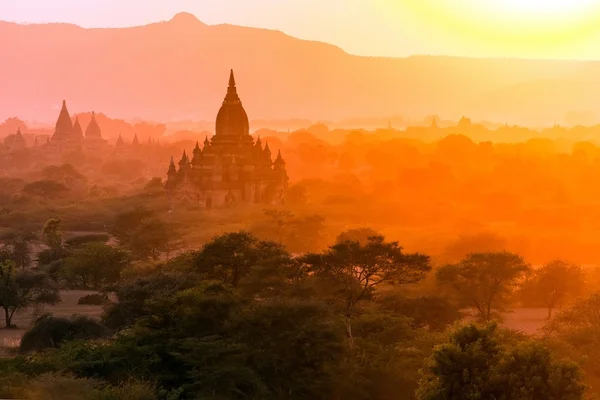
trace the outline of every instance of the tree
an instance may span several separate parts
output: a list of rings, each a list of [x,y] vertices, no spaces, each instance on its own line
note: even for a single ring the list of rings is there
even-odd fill
[[[64,261],[62,267],[64,276],[71,286],[86,289],[98,289],[105,285],[117,282],[123,269],[129,264],[129,257],[128,253],[120,249],[112,247],[103,243],[92,242],[84,245],[80,248],[74,250]]]
[[[72,164],[67,163],[59,166],[57,165],[52,165],[48,166],[42,170],[42,174],[45,180],[50,181],[56,182],[61,184],[68,188],[72,188],[85,182],[86,180],[85,176],[80,173]]]
[[[436,274],[436,280],[440,286],[453,292],[460,305],[473,307],[482,321],[490,321],[495,311],[503,311],[509,297],[517,286],[519,278],[530,269],[521,256],[507,252],[472,253],[457,264],[449,264],[439,269]]]
[[[552,318],[552,313],[553,309],[560,305],[567,297],[571,297],[579,295],[582,291],[585,285],[585,277],[580,266],[570,264],[563,261],[557,260],[549,263],[534,272],[532,277],[523,286],[522,291],[526,300],[543,303],[548,308],[548,319]]]
[[[61,227],[61,220],[56,218],[52,218],[47,220],[42,230],[42,235],[43,241],[47,248],[38,253],[38,261],[40,264],[47,265],[57,261],[66,256],[66,252],[63,246],[63,243]]]
[[[154,177],[147,182],[144,187],[144,192],[149,195],[156,195],[162,193],[164,193],[164,184],[162,178],[158,177]]]
[[[336,243],[341,243],[347,241],[355,241],[361,243],[361,245],[368,243],[370,237],[380,236],[380,234],[376,231],[370,228],[362,227],[364,228],[360,228],[350,229],[338,235],[336,239]]]
[[[6,249],[10,252],[10,257],[15,263],[18,268],[24,268],[30,265],[31,261],[31,256],[30,243],[37,241],[37,237],[34,233],[15,232],[11,232],[4,238],[6,242]]]
[[[451,334],[448,341],[436,347],[422,372],[422,378],[416,395],[419,400],[509,399],[532,400],[582,400],[585,388],[583,384],[581,371],[575,363],[555,359],[549,350],[541,344],[531,341],[512,344],[510,340],[500,334],[495,323],[482,326],[472,324],[456,328]]]
[[[277,288],[285,278],[290,261],[290,256],[281,244],[268,241],[262,241],[250,233],[245,231],[229,233],[216,237],[206,244],[197,255],[194,261],[194,270],[206,276],[210,279],[214,279],[238,289],[243,286],[244,291],[259,292],[265,294]]]
[[[309,251],[315,251],[321,248],[320,244],[323,240],[324,223],[325,219],[319,215],[313,215],[297,216],[288,210],[278,209],[268,209],[264,211],[265,218],[253,224],[250,230],[262,238],[282,243],[292,253],[301,253]]]
[[[176,234],[170,225],[158,219],[149,219],[141,222],[139,226],[133,232],[131,241],[129,242],[128,247],[135,258],[141,260],[147,259],[158,260],[162,254],[173,252],[174,237]]]
[[[571,344],[579,346],[593,345],[595,348],[600,342],[600,293],[596,293],[588,297],[580,299],[571,306],[561,311],[551,320],[546,325],[544,329],[549,334],[556,334]]]
[[[304,262],[310,265],[312,273],[325,282],[332,295],[331,299],[346,320],[347,334],[351,344],[353,343],[351,321],[360,302],[370,299],[378,286],[385,284],[408,284],[420,281],[431,268],[429,262],[429,257],[418,253],[410,254],[404,253],[397,242],[386,242],[384,236],[372,236],[365,245],[357,241],[347,241],[335,244],[322,254],[309,254],[304,257]]]
[[[286,195],[286,202],[291,205],[305,205],[308,201],[308,195],[307,190],[305,186],[299,184],[295,184],[288,189]]]
[[[22,191],[31,195],[42,197],[46,199],[51,199],[58,198],[70,190],[64,185],[60,183],[48,180],[43,180],[26,184]]]
[[[52,218],[47,220],[42,230],[42,236],[43,234],[45,244],[51,249],[56,250],[62,249],[62,239],[61,224],[61,220],[56,218]]]
[[[17,270],[13,261],[5,261],[0,266],[0,307],[5,311],[5,324],[6,328],[12,327],[12,318],[15,312],[26,308],[32,305],[45,304],[55,304],[60,301],[59,293],[58,289],[46,273],[24,270]]]
[[[464,316],[450,300],[445,297],[432,295],[413,298],[408,297],[399,293],[387,292],[377,297],[377,302],[383,310],[391,312],[395,315],[402,315],[411,319],[412,326],[416,328],[426,328],[432,331],[444,331],[448,326],[464,317]]]
[[[153,213],[143,208],[138,208],[118,214],[111,232],[115,237],[120,245],[129,250],[134,259],[142,260],[151,259],[157,261],[162,254],[173,252],[176,242],[175,238],[177,234],[172,226],[153,216]]]

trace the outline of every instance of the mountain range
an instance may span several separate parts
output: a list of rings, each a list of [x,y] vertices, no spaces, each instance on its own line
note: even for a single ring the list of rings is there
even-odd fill
[[[599,104],[600,64],[592,62],[416,56],[407,58],[382,58],[351,55],[332,45],[297,39],[278,31],[229,25],[206,25],[190,14],[182,13],[167,21],[129,28],[82,28],[75,25],[57,23],[28,25],[0,21],[0,120],[15,116],[31,121],[52,122],[57,116],[62,100],[66,99],[72,112],[99,111],[111,116],[131,120],[141,119],[159,122],[183,120],[213,120],[225,94],[230,69],[234,69],[239,93],[250,118],[280,119],[295,118],[322,120],[400,115],[416,119],[432,114],[454,119],[466,115],[476,119],[525,123],[546,123],[563,119],[568,111],[596,113]]]

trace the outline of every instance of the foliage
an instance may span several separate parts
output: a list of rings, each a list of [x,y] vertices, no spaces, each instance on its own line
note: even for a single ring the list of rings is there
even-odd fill
[[[446,265],[436,271],[436,278],[440,287],[451,291],[461,306],[473,307],[476,311],[479,318],[484,321],[491,321],[494,311],[502,311],[506,305],[510,296],[515,289],[519,280],[524,273],[528,272],[529,268],[520,255],[505,252],[497,253],[476,253],[470,254],[459,263]]]
[[[381,236],[378,232],[370,228],[358,228],[354,229],[351,229],[341,233],[336,239],[336,243],[342,243],[347,241],[358,242],[362,245],[368,243],[370,237]]]
[[[42,304],[56,304],[60,299],[58,289],[48,275],[42,272],[37,272],[26,270],[17,270],[12,261],[5,261],[0,266],[0,307],[5,311],[5,326],[8,328],[12,327],[12,318],[15,312],[33,305]]]
[[[151,311],[149,303],[152,298],[168,297],[179,291],[191,288],[198,284],[199,278],[187,273],[159,271],[148,276],[137,277],[121,281],[117,284],[107,288],[108,291],[114,292],[118,300],[116,303],[108,305],[103,316],[103,321],[109,328],[118,329],[132,325],[135,321],[141,317],[150,315]]]
[[[121,246],[127,249],[135,259],[142,260],[151,259],[155,261],[159,259],[161,255],[166,254],[174,250],[176,234],[172,226],[157,218],[153,217],[153,213],[143,208],[137,208],[117,215],[114,225],[111,231]]]
[[[32,262],[30,245],[38,240],[35,234],[28,232],[10,232],[3,238],[6,244],[1,250],[7,250],[10,257],[14,262],[18,268],[23,268],[28,267]]]
[[[38,262],[43,265],[48,265],[61,259],[67,254],[63,246],[62,231],[61,225],[62,221],[57,218],[51,218],[46,221],[42,230],[43,243],[47,246],[47,248],[38,253]]]
[[[450,325],[458,320],[462,319],[463,315],[451,301],[444,297],[431,295],[413,298],[408,297],[401,294],[401,293],[383,293],[377,300],[382,309],[397,315],[402,315],[411,319],[412,326],[416,328],[423,328],[435,331],[443,331]]]
[[[288,272],[291,261],[290,256],[282,245],[274,242],[262,241],[248,232],[241,231],[236,233],[229,233],[214,238],[204,246],[197,254],[193,263],[194,271],[201,274],[208,279],[216,280],[246,292],[266,294],[280,291],[282,282]]]
[[[80,248],[71,251],[68,257],[63,260],[62,267],[62,275],[71,287],[86,289],[98,289],[105,285],[117,282],[121,272],[129,264],[129,257],[128,253],[120,249],[102,243],[92,242],[84,245]]]
[[[78,299],[78,305],[103,305],[107,303],[108,301],[108,297],[104,294],[91,294],[83,296],[82,297]]]
[[[346,319],[348,336],[352,342],[352,334],[350,320],[354,315],[357,304],[370,299],[378,286],[385,284],[408,284],[420,281],[430,269],[429,257],[418,253],[410,254],[404,253],[397,242],[386,242],[384,236],[374,236],[369,238],[367,243],[363,244],[357,241],[347,241],[335,244],[327,251],[321,254],[309,254],[304,257],[304,262],[309,265],[312,273],[324,282],[332,302],[336,303],[336,307]]]
[[[20,352],[40,351],[49,348],[54,348],[59,347],[66,342],[79,339],[96,339],[104,337],[109,333],[108,329],[94,319],[84,316],[75,315],[70,318],[65,318],[55,317],[51,314],[45,314],[36,320],[33,327],[24,334],[21,341],[20,348]]]
[[[325,218],[319,215],[296,215],[289,210],[281,209],[266,209],[264,212],[264,218],[252,224],[249,231],[264,239],[281,243],[293,254],[311,251],[316,251],[322,248],[321,244],[324,240],[325,222]]]
[[[107,234],[88,234],[86,235],[82,235],[76,236],[65,241],[64,245],[67,250],[71,250],[79,248],[89,243],[105,243],[110,240],[110,236]]]
[[[551,400],[582,400],[585,387],[581,384],[582,375],[577,365],[568,361],[554,359],[547,348],[541,344],[530,341],[523,342],[513,346],[507,346],[497,332],[497,327],[494,323],[482,326],[472,324],[457,328],[450,336],[447,343],[437,346],[423,371],[423,375],[417,395],[418,399],[426,400],[496,399]]]
[[[65,194],[70,190],[64,184],[49,180],[42,180],[26,184],[23,189],[22,188],[23,192],[32,195],[42,197],[46,199],[52,199],[57,198]]]
[[[582,293],[585,286],[585,276],[580,266],[576,265],[572,265],[560,260],[556,260],[545,265],[541,268],[534,271],[530,279],[522,286],[521,291],[523,299],[526,303],[536,305],[543,304],[548,310],[548,318],[550,319],[552,315],[552,310],[558,306],[569,297],[573,298]]]

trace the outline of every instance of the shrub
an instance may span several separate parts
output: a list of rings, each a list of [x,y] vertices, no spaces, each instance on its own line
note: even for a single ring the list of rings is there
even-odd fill
[[[78,305],[103,305],[108,302],[108,297],[104,294],[90,294],[82,297],[78,299]]]
[[[59,347],[66,342],[79,339],[96,339],[104,337],[109,334],[109,330],[98,321],[88,317],[75,315],[70,318],[61,318],[55,317],[51,314],[46,314],[37,319],[33,327],[23,335],[20,347],[20,352],[40,351],[49,348],[55,348]]]

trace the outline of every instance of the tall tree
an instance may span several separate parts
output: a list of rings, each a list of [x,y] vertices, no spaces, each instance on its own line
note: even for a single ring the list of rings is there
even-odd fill
[[[42,230],[43,243],[48,247],[38,254],[38,262],[42,264],[47,265],[59,260],[67,254],[63,246],[63,242],[61,224],[61,220],[57,218],[49,218],[46,222]]]
[[[194,262],[195,271],[199,272],[211,279],[216,279],[227,285],[255,293],[260,292],[264,294],[277,289],[285,280],[285,276],[291,263],[290,256],[281,244],[274,242],[260,240],[249,232],[241,231],[233,233],[229,233],[216,237],[206,244],[197,255]]]
[[[11,232],[3,238],[6,244],[5,246],[11,255],[12,260],[14,261],[18,268],[24,268],[30,265],[31,261],[31,253],[30,244],[38,240],[36,235],[32,233],[22,232]]]
[[[420,281],[431,268],[428,256],[416,253],[404,253],[398,242],[387,242],[383,236],[374,236],[367,239],[367,243],[362,244],[358,241],[346,241],[333,245],[325,252],[318,254],[309,254],[304,257],[304,262],[309,265],[313,274],[327,284],[327,290],[331,292],[330,300],[344,317],[346,322],[347,334],[351,344],[353,343],[352,326],[351,322],[358,304],[371,298],[377,287],[386,284],[408,284]]]
[[[60,301],[59,292],[57,287],[47,274],[40,272],[36,272],[25,270],[17,270],[13,261],[5,261],[0,266],[0,307],[4,310],[5,316],[5,324],[6,328],[12,327],[12,319],[16,311],[21,310],[33,305],[42,304],[55,304]]]
[[[469,255],[459,263],[446,265],[437,271],[436,278],[439,285],[451,291],[462,306],[469,306],[475,309],[479,318],[484,321],[490,321],[493,317],[494,312],[503,311],[509,297],[517,286],[519,280],[530,268],[519,255],[507,252],[491,252],[489,253],[474,253]]]
[[[86,289],[99,289],[105,285],[114,283],[118,281],[122,270],[129,264],[129,257],[128,253],[120,249],[109,246],[103,243],[93,242],[84,245],[80,248],[76,249],[65,259],[62,267],[63,271],[63,275],[71,286]]]
[[[548,319],[552,318],[552,313],[555,308],[560,305],[569,297],[574,297],[580,294],[585,286],[585,276],[580,266],[571,264],[560,260],[555,260],[534,271],[531,277],[523,286],[522,291],[525,300],[544,304],[548,310]]]

